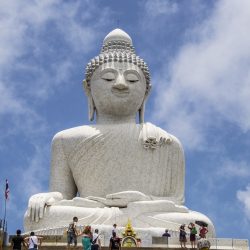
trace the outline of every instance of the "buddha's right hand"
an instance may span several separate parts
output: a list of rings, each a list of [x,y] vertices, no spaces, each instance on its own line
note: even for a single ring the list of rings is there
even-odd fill
[[[30,217],[32,221],[38,222],[39,220],[43,218],[44,213],[46,206],[49,206],[63,199],[63,197],[61,193],[59,192],[50,192],[48,193],[39,193],[32,196],[31,196],[29,200],[27,213],[28,217]]]

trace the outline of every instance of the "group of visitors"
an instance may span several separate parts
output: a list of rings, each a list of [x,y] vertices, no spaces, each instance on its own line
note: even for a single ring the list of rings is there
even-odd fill
[[[99,233],[99,229],[95,229],[93,234],[92,231],[91,226],[85,226],[83,232],[78,232],[77,227],[78,218],[74,217],[67,230],[67,243],[68,249],[73,242],[75,248],[77,245],[77,237],[82,235],[82,242],[83,250],[101,250],[101,242]],[[21,250],[21,245],[28,247],[29,250],[37,250],[39,245],[41,246],[43,237],[36,236],[34,232],[30,232],[30,236],[24,238],[21,234],[21,230],[18,229],[16,232],[16,236],[13,237],[11,242],[12,244],[13,250]],[[113,226],[111,238],[110,239],[109,250],[121,250],[121,239],[117,235],[117,226],[115,223]],[[190,230],[190,241],[192,249],[196,248],[196,242],[197,236],[196,236],[198,232],[194,223],[190,222],[187,228]],[[186,248],[187,237],[187,233],[185,228],[186,224],[182,224],[179,229],[179,239],[181,248]],[[199,237],[205,239],[208,232],[208,228],[204,225],[202,225],[199,230]],[[162,236],[167,238],[171,236],[167,229],[166,229],[164,234]]]
[[[83,250],[101,250],[101,242],[100,238],[99,231],[98,229],[95,229],[93,234],[92,231],[91,226],[85,226],[82,232],[78,232],[77,227],[78,218],[74,216],[72,224],[70,222],[67,232],[67,244],[69,248],[72,243],[74,243],[75,248],[77,245],[77,238],[78,236],[82,236],[82,242]],[[109,250],[120,250],[121,248],[120,238],[117,235],[116,229],[117,225],[115,224],[114,223],[112,231],[112,235],[110,239]]]
[[[190,222],[187,228],[190,230],[189,237],[191,245],[191,248],[194,249],[196,248],[196,241],[198,232],[194,223]],[[183,224],[182,224],[179,229],[179,239],[181,248],[186,248],[187,237],[187,233],[185,227],[187,225]],[[206,238],[206,234],[208,233],[208,230],[206,226],[204,225],[202,225],[199,230],[199,237],[202,238]],[[169,234],[168,229],[166,229],[162,236],[167,238],[171,237],[170,232]]]
[[[69,224],[69,226],[67,230],[67,243],[68,249],[73,242],[75,248],[77,245],[77,238],[78,236],[82,236],[82,242],[83,250],[100,250],[101,248],[101,242],[99,236],[99,230],[97,229],[94,230],[94,233],[92,233],[91,228],[91,226],[85,226],[82,232],[79,232],[77,229],[77,225],[78,219],[77,217],[73,217],[73,221]]]
[[[191,247],[192,249],[196,248],[196,240],[197,236],[196,236],[198,232],[194,223],[190,222],[188,226],[188,228],[190,231],[190,239]],[[186,248],[187,237],[186,236],[187,234],[185,228],[185,224],[182,224],[179,229],[179,239],[181,248]],[[199,237],[202,238],[206,238],[206,234],[208,233],[208,230],[206,226],[204,225],[202,225],[199,230]]]
[[[94,230],[94,233],[92,233],[91,228],[91,226],[86,226],[83,231],[83,232],[77,235],[82,235],[82,242],[83,250],[100,250],[101,248],[101,242],[99,236],[99,230],[97,229]],[[69,242],[68,243],[69,245]],[[76,247],[76,244],[75,245]]]
[[[16,236],[13,237],[11,241],[11,244],[13,248],[13,250],[21,250],[22,245],[23,246],[28,247],[29,250],[37,250],[39,245],[41,246],[43,237],[37,236],[36,236],[34,232],[31,232],[29,237],[24,237],[21,235],[21,231],[19,228],[16,232]]]
[[[101,250],[101,242],[99,233],[99,229],[95,229],[93,234],[92,231],[91,226],[85,226],[82,232],[77,231],[77,226],[78,218],[74,217],[72,222],[69,225],[67,231],[67,243],[68,249],[72,243],[75,248],[77,245],[77,237],[82,235],[82,242],[83,250]],[[12,238],[11,242],[13,250],[21,250],[22,246],[26,247],[30,250],[38,250],[38,246],[41,246],[43,237],[37,236],[32,231],[28,237],[22,237],[20,228],[16,231],[16,235]],[[121,239],[117,235],[116,226],[118,225],[114,224],[111,235],[109,247],[109,250],[121,250]]]

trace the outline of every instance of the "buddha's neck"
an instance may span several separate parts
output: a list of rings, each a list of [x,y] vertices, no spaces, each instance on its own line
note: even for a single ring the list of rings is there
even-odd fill
[[[96,124],[99,125],[117,124],[136,124],[136,117],[134,115],[130,116],[118,116],[110,115],[104,114],[106,115],[101,114],[97,114],[96,120]]]

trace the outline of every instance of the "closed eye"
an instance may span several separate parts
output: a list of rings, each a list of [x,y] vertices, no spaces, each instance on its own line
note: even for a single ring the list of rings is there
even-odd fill
[[[137,74],[129,72],[129,73],[126,74],[126,80],[130,83],[134,83],[139,81],[139,76],[138,78]]]
[[[106,72],[102,75],[102,79],[106,81],[110,82],[114,80],[115,80],[115,74],[114,73],[109,71],[110,72]]]
[[[138,80],[128,80],[128,82],[133,83],[140,81]]]

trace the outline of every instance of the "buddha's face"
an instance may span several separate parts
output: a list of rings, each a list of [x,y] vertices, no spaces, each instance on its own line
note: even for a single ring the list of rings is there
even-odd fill
[[[111,63],[105,63],[95,70],[91,79],[90,84],[91,92],[98,115],[99,114],[122,116],[136,115],[143,102],[145,96],[146,88],[146,81],[144,75],[139,67],[131,63],[109,62]]]

